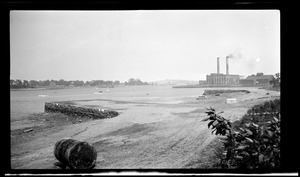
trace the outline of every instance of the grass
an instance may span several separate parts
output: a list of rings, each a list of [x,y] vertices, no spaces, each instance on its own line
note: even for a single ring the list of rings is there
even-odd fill
[[[217,137],[212,141],[200,152],[197,155],[199,158],[195,160],[190,162],[183,167],[186,168],[205,169],[221,169],[220,162],[221,156],[222,158],[222,153],[224,152],[223,147],[223,143],[221,142],[219,137]]]

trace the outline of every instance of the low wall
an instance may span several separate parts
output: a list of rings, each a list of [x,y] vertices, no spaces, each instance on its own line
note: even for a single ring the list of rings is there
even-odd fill
[[[229,93],[240,92],[251,93],[247,90],[228,90],[224,89],[224,90],[222,89],[220,90],[205,90],[203,94],[204,95],[213,95],[218,94]]]
[[[117,111],[108,110],[94,109],[92,108],[78,107],[66,104],[62,104],[51,102],[46,102],[45,105],[45,112],[50,113],[60,113],[71,116],[76,116],[87,117],[95,119],[102,119],[111,118],[119,115]]]

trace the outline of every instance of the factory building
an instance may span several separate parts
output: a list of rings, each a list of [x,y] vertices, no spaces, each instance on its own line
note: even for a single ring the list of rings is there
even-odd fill
[[[239,75],[227,75],[223,74],[211,73],[211,74],[206,76],[206,83],[209,85],[238,85],[239,83]]]
[[[220,67],[219,56],[217,59],[217,73],[211,73],[210,75],[206,75],[206,84],[209,85],[237,85],[239,84],[240,76],[238,75],[230,75],[229,72],[229,58],[227,55],[226,60],[226,74],[224,74],[220,73]]]
[[[262,73],[258,73],[255,75],[253,74],[249,76],[245,79],[240,80],[240,84],[244,86],[259,85],[269,85],[271,80],[275,77],[272,75],[265,75]]]

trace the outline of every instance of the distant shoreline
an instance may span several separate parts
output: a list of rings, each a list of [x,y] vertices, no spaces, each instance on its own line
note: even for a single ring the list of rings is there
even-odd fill
[[[72,86],[62,87],[36,87],[20,88],[10,88],[10,91],[22,91],[39,90],[56,90],[67,89],[71,89],[88,88],[112,88],[121,87],[138,86],[165,86],[163,85],[116,85],[118,86],[111,87],[95,86],[80,86],[76,87]]]
[[[10,91],[21,91],[34,90],[44,90],[48,88],[10,88]]]
[[[10,91],[22,91],[37,90],[52,90],[61,89],[76,88],[74,87],[59,87],[55,88],[45,87],[37,87],[33,88],[10,88]]]
[[[10,91],[23,91],[38,90],[59,90],[66,89],[70,89],[83,88],[81,87],[36,87],[32,88],[10,88]],[[84,85],[83,87],[85,87]]]

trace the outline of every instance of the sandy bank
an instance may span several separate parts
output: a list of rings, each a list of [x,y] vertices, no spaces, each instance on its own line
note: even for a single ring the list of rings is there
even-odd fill
[[[57,167],[53,165],[57,161],[53,154],[54,143],[65,137],[70,137],[77,140],[90,142],[96,149],[98,154],[96,169],[116,169],[128,168],[132,169],[143,168],[193,168],[192,162],[202,157],[205,148],[215,137],[207,127],[207,123],[201,121],[205,116],[206,107],[212,107],[219,111],[224,111],[223,116],[233,121],[242,117],[251,106],[261,103],[267,100],[279,98],[280,92],[261,90],[263,89],[249,88],[250,93],[228,93],[217,96],[208,96],[204,99],[196,100],[196,97],[174,97],[138,99],[107,100],[79,100],[72,103],[91,107],[100,106],[116,110],[121,114],[117,117],[110,119],[96,120],[71,118],[56,114],[56,119],[50,120],[53,114],[35,116],[30,119],[32,125],[22,129],[21,121],[14,124],[14,128],[11,134],[11,160],[12,168],[21,169],[56,169]],[[236,98],[238,103],[230,104],[226,104],[226,98]],[[33,132],[23,133],[24,129],[33,128]],[[61,121],[62,118],[72,119],[72,121]],[[48,116],[49,121],[40,121]],[[27,125],[31,124],[27,120]]]

